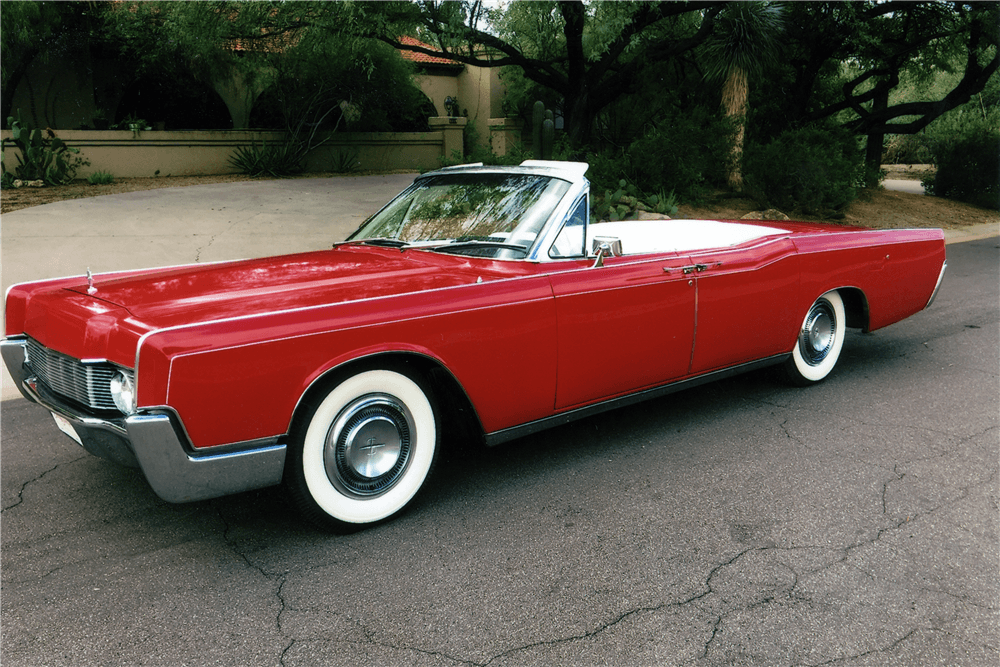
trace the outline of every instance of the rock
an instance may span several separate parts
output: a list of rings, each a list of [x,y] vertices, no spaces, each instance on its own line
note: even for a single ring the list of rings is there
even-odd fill
[[[773,208],[765,210],[751,212],[741,217],[741,219],[748,220],[790,220],[790,218],[779,210]]]
[[[637,211],[636,220],[671,220],[670,217],[664,214],[648,211]]]

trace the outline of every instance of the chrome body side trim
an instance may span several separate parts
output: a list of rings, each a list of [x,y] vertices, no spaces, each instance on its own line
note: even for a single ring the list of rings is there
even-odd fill
[[[729,368],[722,369],[677,382],[648,389],[611,399],[600,403],[571,410],[532,422],[490,433],[484,436],[485,442],[488,446],[493,446],[551,428],[569,423],[587,417],[636,403],[659,397],[735,375],[782,363],[792,355],[788,353],[774,356]]]
[[[192,448],[178,416],[171,409],[152,410],[118,419],[105,418],[84,414],[77,408],[63,402],[34,377],[26,376],[24,365],[24,339],[9,339],[0,342],[3,359],[23,396],[69,422],[84,448],[90,453],[126,466],[139,468],[156,494],[164,500],[173,503],[197,501],[275,485],[281,483],[287,447],[274,439],[230,445],[202,454]]]
[[[930,297],[927,303],[924,308],[925,309],[929,308],[934,301],[937,295],[942,284],[946,269],[947,269],[947,261],[944,261],[941,268],[938,279]]]

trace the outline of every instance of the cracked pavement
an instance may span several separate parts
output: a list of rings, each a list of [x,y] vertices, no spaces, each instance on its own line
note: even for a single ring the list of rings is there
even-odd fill
[[[934,307],[875,334],[849,333],[838,368],[826,382],[806,390],[786,387],[766,373],[749,374],[601,415],[483,451],[450,451],[417,507],[390,523],[350,535],[325,535],[300,522],[275,488],[183,506],[160,502],[137,472],[93,458],[56,430],[46,412],[19,399],[2,403],[1,658],[5,667],[23,665],[560,665],[933,665],[996,666],[1000,657],[1000,240],[995,238],[949,245],[949,271]]]

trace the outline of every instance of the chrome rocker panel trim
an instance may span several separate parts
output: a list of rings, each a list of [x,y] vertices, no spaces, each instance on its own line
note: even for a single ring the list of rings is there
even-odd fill
[[[709,372],[702,375],[629,394],[584,407],[574,409],[535,421],[486,434],[484,438],[486,446],[494,446],[554,427],[570,423],[583,418],[677,392],[743,373],[779,364],[790,358],[792,354],[786,353],[731,367]]]
[[[223,453],[196,454],[185,434],[179,417],[170,409],[150,410],[119,419],[106,419],[80,414],[78,410],[62,402],[35,379],[24,372],[24,340],[5,340],[0,343],[0,352],[21,393],[28,399],[69,421],[85,449],[92,454],[127,466],[140,468],[156,495],[168,502],[179,503],[208,499],[279,484],[282,478],[287,447],[272,439],[247,443],[239,447],[227,446]]]

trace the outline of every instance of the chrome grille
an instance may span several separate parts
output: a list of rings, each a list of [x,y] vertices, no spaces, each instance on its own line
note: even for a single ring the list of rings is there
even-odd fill
[[[84,363],[79,360],[47,348],[28,337],[26,364],[37,377],[54,392],[95,410],[116,410],[110,391],[110,381],[117,371],[127,371],[107,362]]]

